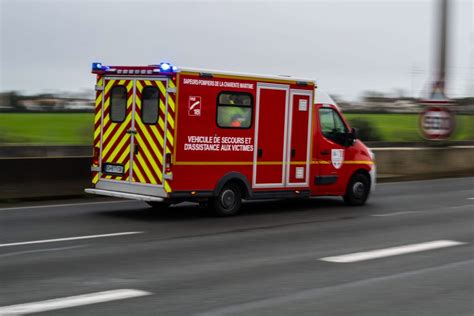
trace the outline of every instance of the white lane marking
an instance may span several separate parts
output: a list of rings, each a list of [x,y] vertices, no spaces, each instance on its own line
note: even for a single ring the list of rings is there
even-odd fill
[[[403,215],[405,214],[418,213],[422,211],[402,211],[400,212],[387,213],[381,214],[373,214],[370,216],[381,217],[392,216]]]
[[[63,247],[51,248],[42,249],[23,251],[13,252],[4,254],[0,254],[0,258],[2,258],[19,255],[33,253],[49,252],[67,250],[81,248],[85,247],[85,245],[78,245],[76,246]]]
[[[4,208],[0,208],[0,211],[19,210],[46,208],[60,207],[77,206],[88,205],[105,204],[124,203],[137,202],[134,200],[121,200],[119,201],[108,201],[92,202],[76,203],[62,204],[42,205],[30,206],[16,207]]]
[[[152,293],[146,291],[131,289],[119,289],[117,290],[112,290],[81,295],[66,297],[35,302],[0,307],[0,315],[13,315],[35,313],[48,311],[67,308],[112,301],[144,296],[151,295]]]
[[[474,200],[474,197],[470,198],[466,198],[469,200]]]
[[[348,263],[369,260],[386,257],[418,252],[442,248],[456,246],[466,244],[465,242],[454,241],[450,240],[438,240],[429,242],[406,245],[375,250],[363,252],[354,253],[345,255],[320,258],[319,260],[328,262],[341,263]]]
[[[41,240],[32,241],[18,242],[12,243],[0,244],[0,247],[6,247],[23,245],[34,244],[46,243],[55,242],[67,241],[76,240],[90,239],[97,238],[111,237],[127,235],[140,234],[144,233],[142,232],[120,232],[118,233],[103,234],[97,235],[90,235],[82,236],[70,237],[53,239]]]

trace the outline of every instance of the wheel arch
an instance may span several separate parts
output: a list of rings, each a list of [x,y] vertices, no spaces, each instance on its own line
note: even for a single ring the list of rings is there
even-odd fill
[[[368,179],[370,188],[372,185],[372,180],[369,171],[364,168],[359,168],[354,171],[349,179],[347,186],[348,184],[349,186],[351,178],[353,177],[357,174],[362,174],[366,176]]]
[[[252,194],[252,190],[249,182],[246,176],[240,173],[236,172],[231,172],[226,174],[220,179],[215,187],[213,193],[216,197],[225,185],[232,182],[238,184],[242,191],[242,196],[243,198],[247,198],[251,196]]]

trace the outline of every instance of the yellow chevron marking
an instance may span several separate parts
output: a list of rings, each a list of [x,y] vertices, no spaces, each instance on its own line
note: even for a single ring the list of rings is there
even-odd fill
[[[145,173],[152,184],[157,184],[157,181],[147,166],[145,160],[144,162],[144,157],[142,157],[143,149],[140,154],[136,155],[135,158],[137,159]],[[145,183],[147,183],[146,180]]]
[[[173,135],[171,134],[169,130],[167,130],[166,135],[167,135],[167,139],[168,139],[170,144],[173,145],[174,141]]]
[[[103,85],[103,81],[104,81],[103,77],[100,77],[97,83],[98,86],[102,86]]]
[[[130,145],[128,142],[129,138],[128,134],[127,136],[122,138],[119,143],[114,149],[113,147],[113,151],[108,160],[112,162],[116,157],[120,150],[122,149],[126,142],[128,143],[127,146],[130,147]],[[130,153],[129,150],[125,150],[122,155],[123,157],[125,153],[129,154]],[[109,148],[108,150],[110,150]]]
[[[126,88],[127,89],[127,93],[131,91],[133,87],[133,81],[130,81]]]
[[[160,181],[162,181],[162,173],[155,160],[151,154],[146,146],[144,139],[142,137],[150,141],[146,142],[151,146],[152,150],[156,153],[159,161],[162,166],[163,164],[163,159],[162,155],[156,146],[156,145],[151,139],[151,137],[147,130],[146,130],[141,122],[142,121],[137,120],[137,122],[140,127],[142,135],[141,136],[139,132],[136,138],[138,142],[140,145],[140,151],[145,153],[146,158],[151,165],[152,167],[157,173]],[[142,165],[143,169],[144,168],[146,167]]]
[[[133,168],[133,173],[138,177],[138,181],[142,183],[146,183],[146,180],[145,179],[138,168],[136,167]]]
[[[97,174],[93,177],[92,183],[95,184],[98,182],[99,178],[99,173],[95,173]]]
[[[122,163],[126,158],[129,158],[130,154],[130,148],[129,146],[129,150],[125,150],[122,155],[117,161],[118,163]],[[129,162],[126,164],[129,165]]]
[[[170,113],[169,112],[167,117],[168,119],[168,124],[173,130],[174,128],[174,121]]]
[[[99,92],[98,96],[96,97],[96,101],[95,103],[96,107],[100,105],[102,100],[102,92]]]
[[[137,89],[141,92],[143,90],[143,86],[141,82],[142,81],[136,81],[136,85]]]
[[[151,81],[147,80],[145,80],[145,83],[147,86],[151,86],[152,85]]]
[[[103,151],[102,156],[105,156],[112,147],[118,137],[122,134],[124,129],[128,126],[131,119],[131,115],[128,115],[125,121],[121,124],[115,135],[110,136],[113,138],[109,139],[108,139],[113,129],[113,125],[112,124],[103,136],[103,144],[107,144],[106,145]],[[127,138],[130,136],[126,136]]]
[[[155,125],[151,125],[151,128],[155,136],[156,134],[158,141],[163,149],[164,145],[164,141],[162,136]]]
[[[99,111],[95,116],[94,120],[94,124],[95,124],[100,120],[102,115],[101,111]],[[97,107],[100,105],[95,106]]]
[[[167,145],[166,150],[167,155],[168,154],[172,152],[171,151],[168,147]]]
[[[145,153],[146,158],[150,163],[153,170],[157,171],[158,177],[159,177],[161,181],[162,179],[161,171],[152,155],[150,153],[147,147],[146,148],[146,144],[144,144],[142,139],[139,140],[141,146],[140,147],[140,151]],[[162,158],[161,154],[158,154],[159,157],[158,158],[161,165],[162,163]]]
[[[163,129],[161,130],[165,130],[164,122],[162,118],[160,117],[158,121],[159,126]]]
[[[130,109],[133,100],[133,96],[130,96],[128,100],[127,101],[127,106],[126,110],[128,114],[124,122],[120,123],[114,123],[110,125],[103,135],[103,143],[107,143],[109,146],[110,142],[108,138],[110,134],[113,130],[113,128],[116,124],[120,124],[120,126],[115,135],[112,135],[114,141],[118,137],[128,125],[132,117]],[[105,122],[104,125],[105,127]]]
[[[130,166],[130,162],[128,161],[124,166],[124,171],[126,171],[126,173],[122,176],[122,180],[124,180],[128,178],[130,173],[129,166]]]
[[[156,82],[159,89],[163,96],[166,96],[166,91],[165,87],[162,82],[163,81],[158,81]]]
[[[107,84],[104,91],[105,94],[108,94],[109,90],[111,89],[114,84],[116,80],[108,80]]]
[[[165,191],[169,193],[170,191],[171,193],[171,188],[168,183],[169,182],[165,181],[164,186]]]
[[[172,96],[168,95],[168,104],[171,108],[173,111],[174,113],[175,109],[175,105],[174,100],[170,97]]]
[[[157,157],[161,165],[162,163],[163,165],[163,159],[161,151],[156,145],[156,144],[152,139],[148,132],[147,131],[143,131],[143,132],[145,139],[149,140],[148,143],[151,147],[154,153],[155,152],[157,155]]]
[[[163,114],[166,113],[165,103],[161,100],[161,97],[160,100],[160,109]]]
[[[174,84],[173,80],[169,80],[169,84],[170,88],[175,88],[175,84]]]
[[[120,80],[118,84],[121,85],[123,85],[126,81],[127,80],[123,79],[121,80]]]

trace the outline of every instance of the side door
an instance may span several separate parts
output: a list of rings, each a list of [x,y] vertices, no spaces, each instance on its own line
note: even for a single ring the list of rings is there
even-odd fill
[[[132,126],[133,117],[134,79],[124,79],[104,78],[104,93],[102,109],[101,137],[100,148],[100,159],[102,168],[100,175],[100,180],[121,181],[129,181],[131,161],[130,158],[131,139],[130,130]]]
[[[163,181],[166,142],[165,135],[167,128],[167,83],[166,79],[156,80],[137,79],[135,83],[135,101],[133,126],[132,163],[132,176],[131,181],[135,183],[148,185],[163,186]]]
[[[345,146],[342,135],[348,133],[349,130],[337,111],[331,107],[324,106],[315,108],[318,112],[316,116],[319,120],[319,127],[316,132],[318,141],[316,145],[316,155],[318,168],[318,172],[315,176],[314,183],[316,191],[320,194],[339,194],[345,192],[348,176],[350,171],[345,161],[346,157],[351,157],[355,147],[350,146]]]
[[[253,187],[258,188],[285,187],[285,174],[287,139],[287,117],[289,85],[258,83],[257,88],[256,115],[254,160],[253,167]]]
[[[300,187],[309,185],[310,153],[312,106],[312,91],[304,90],[292,89],[290,93],[289,124],[288,132],[287,161],[286,183],[288,187]]]

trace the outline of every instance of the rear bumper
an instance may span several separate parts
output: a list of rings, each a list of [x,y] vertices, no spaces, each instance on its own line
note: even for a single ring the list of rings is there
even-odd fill
[[[152,202],[163,202],[164,200],[163,198],[159,197],[152,196],[140,194],[122,192],[109,190],[97,189],[88,188],[88,189],[83,190],[87,193],[92,194],[115,197],[120,198],[138,200]]]

